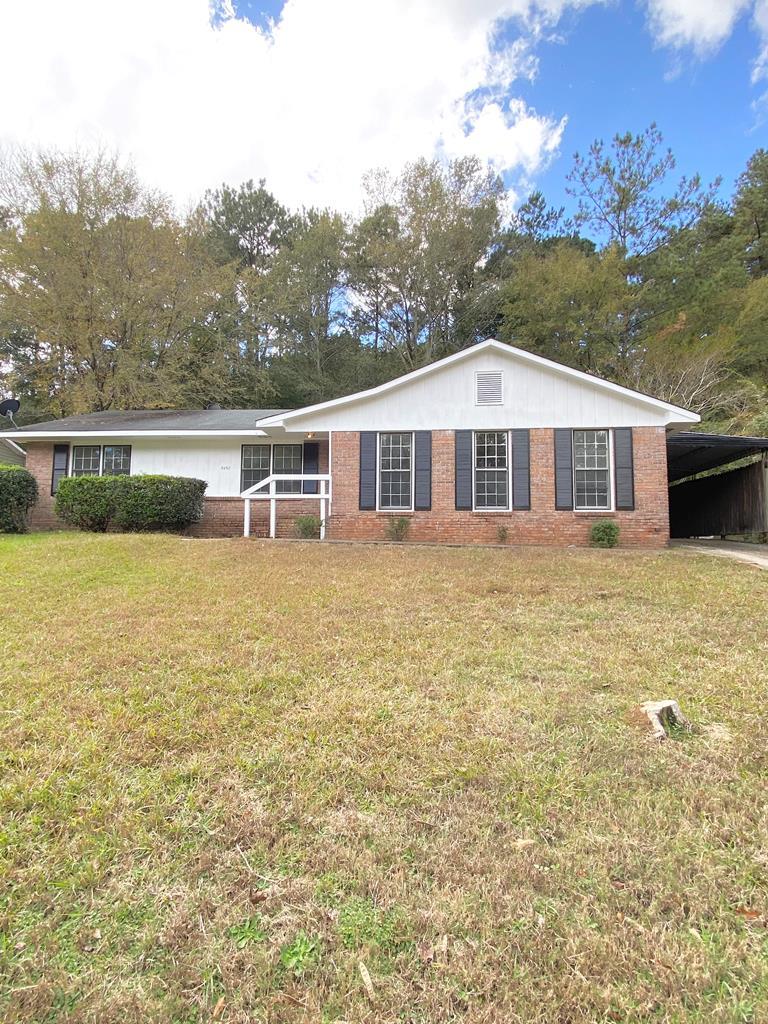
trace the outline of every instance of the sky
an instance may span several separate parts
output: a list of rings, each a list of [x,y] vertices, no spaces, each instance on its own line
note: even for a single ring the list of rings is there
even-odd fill
[[[502,174],[514,202],[539,187],[552,204],[570,206],[564,183],[575,151],[585,152],[592,140],[643,129],[655,120],[676,156],[680,173],[723,178],[722,195],[729,196],[752,151],[768,144],[768,0],[185,0],[5,0],[0,6],[0,37],[4,42],[0,73],[0,147],[108,148],[133,161],[143,181],[170,194],[183,212],[209,188],[259,178],[288,206],[328,205],[355,214],[362,208],[361,176],[379,166],[396,173],[409,159],[476,155]]]

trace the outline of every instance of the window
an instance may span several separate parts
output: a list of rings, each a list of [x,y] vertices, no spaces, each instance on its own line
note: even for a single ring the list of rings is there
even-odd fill
[[[303,465],[303,444],[281,445],[275,444],[273,448],[273,474],[301,474]],[[282,494],[301,493],[301,481],[283,481],[276,484],[277,493]]]
[[[574,507],[578,510],[610,509],[611,503],[610,441],[608,430],[573,430],[574,499]]]
[[[130,475],[131,459],[131,445],[105,445],[103,456],[103,469],[102,471],[104,475]]]
[[[72,457],[72,477],[87,476],[96,476],[100,475],[100,470],[101,448],[98,444],[89,446],[74,446]]]
[[[412,510],[412,433],[380,433],[379,438],[379,508],[383,510]]]
[[[503,405],[503,371],[478,371],[475,375],[475,405]]]
[[[243,445],[241,461],[241,491],[245,491],[270,475],[270,445]]]
[[[509,509],[509,477],[508,436],[507,432],[476,432],[475,437],[475,509]]]

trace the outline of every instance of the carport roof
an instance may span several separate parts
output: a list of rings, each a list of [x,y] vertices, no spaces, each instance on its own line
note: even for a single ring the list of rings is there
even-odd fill
[[[732,461],[763,451],[768,451],[768,438],[714,434],[695,432],[676,432],[667,435],[668,478],[670,482],[725,465]]]

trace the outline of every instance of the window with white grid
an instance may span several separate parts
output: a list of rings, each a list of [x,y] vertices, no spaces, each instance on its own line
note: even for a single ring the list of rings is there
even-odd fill
[[[270,475],[270,457],[271,449],[270,445],[242,445],[241,479],[241,490],[243,491],[250,488]]]
[[[509,505],[509,477],[508,436],[507,432],[475,432],[475,509],[507,509]]]
[[[104,445],[103,464],[103,475],[130,475],[131,459],[131,445]]]
[[[379,438],[379,508],[383,510],[410,510],[412,506],[412,433],[380,433]]]
[[[605,430],[573,430],[574,493],[575,499],[574,507],[578,510],[611,509],[610,452],[609,432]]]
[[[83,476],[96,476],[100,475],[100,470],[101,448],[99,445],[90,445],[88,446],[74,446],[72,457],[72,476],[76,477]]]
[[[273,446],[273,473],[277,475],[288,474],[301,474],[303,467],[303,444],[278,445]],[[301,493],[302,486],[301,481],[277,481],[276,490],[278,494]]]

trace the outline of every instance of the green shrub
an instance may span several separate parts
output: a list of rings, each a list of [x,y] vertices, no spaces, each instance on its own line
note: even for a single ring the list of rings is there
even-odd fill
[[[109,528],[115,513],[118,494],[118,486],[124,478],[111,476],[83,476],[60,479],[56,495],[55,508],[56,514],[68,524],[79,529],[97,532],[104,532]]]
[[[298,537],[304,539],[316,539],[320,537],[321,521],[320,516],[309,514],[298,516],[295,521],[295,528]]]
[[[620,526],[613,520],[604,519],[593,523],[590,530],[590,542],[593,547],[612,548],[617,546],[619,540]]]
[[[22,466],[14,465],[0,465],[0,533],[25,533],[28,527],[27,522],[28,512],[36,502],[38,495],[37,483],[33,475]]]
[[[392,541],[404,541],[407,537],[410,526],[410,518],[403,516],[388,519],[386,524],[385,531],[387,538]]]
[[[205,481],[188,478],[148,475],[124,476],[85,476],[60,480],[56,498],[56,512],[67,523],[80,529],[103,532],[113,526],[126,531],[181,530],[202,518]]]
[[[180,531],[202,518],[204,493],[207,485],[204,481],[191,478],[156,475],[139,476],[115,478],[121,482],[117,489],[119,495],[113,523],[121,529],[134,532],[157,531]]]

